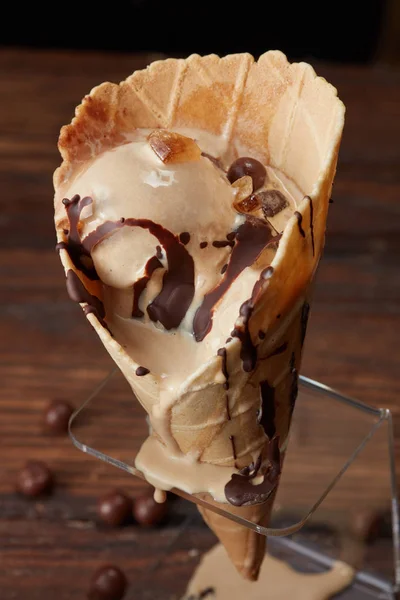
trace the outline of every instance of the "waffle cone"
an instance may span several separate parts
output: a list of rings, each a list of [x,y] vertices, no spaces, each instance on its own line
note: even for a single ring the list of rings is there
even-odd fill
[[[230,386],[228,407],[226,393],[217,376],[221,371],[221,356],[213,356],[183,383],[179,395],[168,408],[162,427],[152,418],[153,434],[163,444],[170,446],[172,442],[180,452],[196,456],[199,462],[241,468],[249,465],[264,449],[269,440],[257,417],[260,406],[259,382],[266,381],[274,391],[274,430],[284,450],[297,388],[296,383],[308,314],[310,286],[324,245],[325,225],[344,119],[344,107],[337,97],[335,89],[304,63],[290,64],[281,52],[272,51],[262,55],[257,63],[249,54],[238,54],[220,58],[214,55],[156,61],[145,70],[136,72],[120,84],[105,83],[95,88],[82,101],[71,124],[62,128],[58,145],[64,161],[54,175],[55,195],[55,219],[59,243],[65,241],[66,214],[61,199],[70,179],[88,160],[119,143],[123,135],[137,128],[196,128],[221,136],[227,150],[232,141],[252,151],[252,156],[278,169],[294,180],[306,195],[287,225],[271,264],[271,276],[260,285],[249,322],[249,331],[258,355],[256,367],[251,373],[243,370],[240,355],[240,341],[235,337],[226,346]],[[239,571],[247,578],[256,578],[265,548],[261,536],[202,508],[204,518],[221,540]],[[87,313],[87,317],[150,416],[159,403],[158,383],[150,372],[145,378],[136,376],[137,365],[94,313]],[[102,282],[90,280],[75,267],[66,251],[62,249],[60,255],[65,271],[74,270],[89,293],[102,300]],[[240,508],[255,522],[267,524],[273,499],[261,505]],[[226,504],[230,511],[240,510]]]
[[[266,543],[266,537],[211,510],[198,506],[200,512],[205,522],[215,534],[223,545],[230,559],[239,573],[247,580],[257,580],[260,568],[265,555]],[[269,499],[262,504],[239,507],[229,507],[230,513],[262,526],[267,526],[269,521],[276,493],[276,489]],[[208,494],[205,498],[209,504],[219,506]]]

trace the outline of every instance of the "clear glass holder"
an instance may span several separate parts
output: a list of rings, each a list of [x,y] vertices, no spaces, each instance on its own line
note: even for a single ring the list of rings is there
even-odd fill
[[[339,529],[342,533],[353,529],[353,520],[366,511],[390,515],[392,543],[387,546],[391,555],[387,557],[384,573],[369,568],[368,553],[351,545],[341,550],[336,558],[344,559],[361,571],[369,584],[387,595],[370,597],[393,598],[395,592],[400,590],[400,549],[399,508],[396,482],[392,415],[388,409],[375,409],[357,400],[345,396],[326,386],[305,377],[300,377],[299,393],[292,421],[290,438],[278,491],[269,527],[261,526],[224,510],[223,505],[218,508],[182,490],[173,488],[174,493],[196,504],[202,505],[263,535],[276,537],[293,535],[309,522],[318,521],[319,514],[323,522]],[[70,419],[70,437],[75,446],[82,451],[144,480],[144,475],[135,468],[135,458],[148,434],[146,415],[120,371],[116,368],[101,382]],[[307,549],[306,556],[319,556],[324,566],[335,558]],[[293,549],[297,542],[283,539],[279,546]],[[371,480],[371,464],[375,480]]]

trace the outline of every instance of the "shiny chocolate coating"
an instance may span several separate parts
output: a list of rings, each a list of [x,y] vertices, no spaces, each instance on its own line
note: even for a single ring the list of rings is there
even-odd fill
[[[165,519],[167,512],[167,503],[158,503],[154,500],[153,493],[149,492],[135,499],[133,510],[133,515],[137,523],[141,526],[146,527],[150,527],[158,525]]]
[[[254,158],[248,157],[241,157],[234,161],[229,168],[227,175],[228,180],[232,183],[244,176],[251,176],[253,183],[253,191],[256,191],[264,185],[267,173],[264,165]]]
[[[71,404],[63,400],[53,400],[46,408],[44,416],[44,427],[49,433],[56,434],[64,434],[68,432],[68,426],[70,418],[74,411],[74,409]]]
[[[122,600],[127,587],[127,580],[125,575],[117,566],[107,565],[100,568],[94,575],[92,579],[89,591],[87,595],[88,600]]]
[[[26,496],[31,497],[36,497],[44,493],[49,492],[53,484],[53,476],[46,464],[41,461],[29,461],[18,475],[17,482],[17,491]]]
[[[97,506],[97,512],[100,519],[105,523],[111,526],[116,527],[121,525],[127,521],[131,517],[132,513],[133,501],[125,494],[119,490],[114,490],[99,499]]]

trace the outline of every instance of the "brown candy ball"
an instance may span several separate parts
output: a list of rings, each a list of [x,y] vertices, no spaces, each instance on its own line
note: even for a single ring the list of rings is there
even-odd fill
[[[63,400],[55,400],[50,402],[45,411],[44,418],[44,427],[49,433],[56,434],[64,434],[68,432],[68,428],[69,420],[74,411],[74,409],[71,404]]]
[[[94,575],[91,582],[90,588],[87,595],[88,600],[121,600],[125,593],[127,586],[127,580],[125,575],[118,567],[111,565],[107,565],[100,568]]]
[[[53,476],[46,464],[40,461],[29,461],[18,475],[17,482],[17,490],[25,496],[34,497],[38,496],[50,490],[53,484]]]
[[[167,502],[162,503],[158,503],[154,500],[152,492],[149,492],[135,499],[133,509],[133,515],[137,523],[141,526],[146,527],[150,527],[158,525],[165,519],[167,512]]]
[[[100,519],[109,525],[116,527],[121,525],[129,519],[132,515],[133,501],[125,494],[119,490],[115,490],[100,498],[97,505],[97,512]]]
[[[234,161],[229,168],[227,175],[228,180],[232,183],[244,176],[251,176],[253,183],[253,191],[255,191],[264,185],[266,177],[266,170],[263,164],[254,158],[246,157],[241,157]]]

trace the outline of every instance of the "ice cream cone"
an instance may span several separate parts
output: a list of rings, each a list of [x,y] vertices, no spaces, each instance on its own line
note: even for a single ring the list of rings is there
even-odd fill
[[[247,527],[239,524],[209,509],[199,506],[199,510],[204,520],[213,531],[223,545],[229,557],[239,573],[247,580],[256,580],[265,554],[266,537]],[[229,512],[259,525],[267,526],[269,521],[276,493],[276,489],[265,503],[250,506],[236,507],[230,507]],[[206,499],[208,504],[219,505],[209,495]]]
[[[90,322],[150,416],[152,431],[149,448],[138,461],[149,481],[168,487],[146,460],[162,447],[175,467],[181,456],[196,464],[196,477],[183,481],[183,469],[177,468],[171,485],[209,498],[211,504],[223,502],[225,510],[236,511],[262,525],[268,522],[279,474],[267,494],[253,493],[254,498],[232,503],[224,492],[224,486],[212,485],[208,482],[224,471],[223,483],[239,470],[256,464],[259,458],[260,475],[269,474],[268,445],[274,437],[284,452],[297,390],[297,379],[308,316],[310,287],[323,248],[326,218],[344,119],[344,107],[337,97],[335,89],[305,64],[289,64],[282,52],[265,53],[256,63],[249,54],[230,55],[222,59],[214,55],[156,62],[145,70],[136,72],[120,85],[105,83],[93,89],[78,108],[72,123],[62,129],[58,144],[64,162],[55,173],[55,219],[61,260],[66,272],[70,296],[81,304]],[[268,246],[254,258],[268,265],[251,284],[235,319],[229,323],[226,297],[219,302],[213,315],[214,329],[220,321],[226,329],[220,350],[205,356],[171,394],[163,394],[158,376],[142,367],[134,351],[128,352],[110,324],[105,286],[96,276],[88,251],[79,257],[68,242],[66,230],[71,226],[62,199],[71,192],[71,183],[103,152],[125,143],[125,136],[137,128],[196,129],[214,137],[214,154],[226,161],[232,160],[232,147],[243,149],[263,163],[279,170],[298,185],[304,196],[286,225],[277,246]],[[205,519],[221,540],[239,571],[247,578],[256,579],[264,551],[264,541],[260,536],[226,520],[207,509],[201,509]],[[75,236],[84,243],[78,214]],[[84,199],[74,202],[83,209]]]

